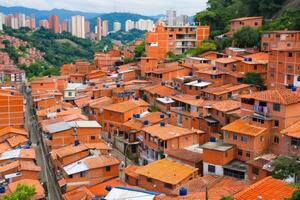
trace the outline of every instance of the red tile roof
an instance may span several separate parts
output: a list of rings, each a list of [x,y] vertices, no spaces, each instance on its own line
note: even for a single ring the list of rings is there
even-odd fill
[[[266,177],[240,192],[235,195],[234,194],[234,199],[239,200],[248,200],[253,199],[253,200],[257,199],[258,196],[261,196],[263,200],[265,199],[268,200],[281,200],[286,198],[291,197],[292,193],[296,190],[296,188],[290,185],[289,185],[281,180],[275,179],[271,177]]]

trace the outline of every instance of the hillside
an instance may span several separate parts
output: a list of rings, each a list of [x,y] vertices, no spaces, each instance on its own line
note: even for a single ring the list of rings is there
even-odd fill
[[[107,38],[109,40],[116,40],[120,41],[124,44],[127,44],[132,42],[139,38],[143,39],[145,36],[146,31],[142,31],[137,29],[133,29],[128,32],[121,31],[117,31],[119,32],[109,34]]]

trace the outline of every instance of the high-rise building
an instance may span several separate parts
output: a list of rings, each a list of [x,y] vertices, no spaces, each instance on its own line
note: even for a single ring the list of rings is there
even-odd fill
[[[135,22],[131,20],[126,20],[125,25],[125,30],[126,32],[130,31],[130,30],[135,28]]]
[[[48,29],[49,28],[49,24],[48,20],[44,19],[45,20],[41,20],[40,19],[39,24],[40,29],[42,27]]]
[[[139,19],[136,23],[135,27],[140,30],[152,31],[154,26],[154,22],[151,20],[149,20]]]
[[[102,23],[102,36],[106,37],[107,36],[109,31],[108,26],[108,21],[106,20],[105,19]]]
[[[50,15],[49,18],[49,28],[53,30],[54,33],[59,33],[59,19],[57,15]]]
[[[113,25],[113,31],[116,32],[121,30],[121,23],[117,21],[115,21]]]
[[[72,21],[71,19],[72,25],[71,25],[72,27],[72,35],[73,35],[80,38],[85,38],[85,18],[86,17],[82,16],[76,15],[78,16],[72,16]]]
[[[90,23],[87,19],[85,22],[85,33],[89,33],[90,31]]]
[[[96,29],[97,39],[99,42],[102,38],[102,21],[100,17],[98,17],[97,20],[97,25],[96,23],[97,28]]]
[[[36,28],[36,21],[35,16],[31,16],[30,21],[30,28],[33,30],[37,29]]]
[[[65,20],[61,23],[61,31],[64,32],[68,32],[68,22],[69,21]]]
[[[4,30],[3,29],[3,25],[5,22],[5,17],[3,13],[0,13],[0,31]]]
[[[177,24],[179,26],[187,26],[189,24],[188,19],[188,15],[180,15],[178,19]]]
[[[176,26],[177,22],[176,11],[174,10],[167,10],[166,17],[166,25],[169,26]]]
[[[26,25],[26,18],[25,14],[21,13],[16,13],[16,16],[15,16],[17,20],[17,24],[18,24],[16,29],[23,27],[27,26]]]
[[[13,14],[9,14],[5,16],[5,23],[4,24],[8,27],[12,27],[13,25],[13,21],[14,15]]]
[[[18,18],[14,16],[11,18],[11,28],[14,29],[18,29],[19,27]]]

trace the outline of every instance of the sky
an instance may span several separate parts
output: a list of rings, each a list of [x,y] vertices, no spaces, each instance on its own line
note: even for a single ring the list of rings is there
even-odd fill
[[[196,12],[200,11],[205,9],[207,0],[0,0],[0,4],[3,6],[21,6],[43,10],[49,10],[55,8],[63,8],[63,9],[80,11],[101,13],[114,12],[129,12],[142,14],[146,15],[150,15],[165,14],[166,9],[171,9],[176,10],[178,14],[186,14],[191,16],[196,14]]]

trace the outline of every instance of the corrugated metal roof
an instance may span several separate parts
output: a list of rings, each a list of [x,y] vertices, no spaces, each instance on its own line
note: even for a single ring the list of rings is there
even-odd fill
[[[60,122],[48,125],[45,127],[48,129],[49,133],[54,133],[59,132],[70,129],[72,127],[69,124],[69,122],[65,122],[63,121],[61,122]]]
[[[85,160],[81,160],[77,162],[75,162],[64,167],[64,171],[69,175],[75,174],[81,172],[89,170],[89,168],[84,161]]]
[[[66,122],[70,125],[68,126],[75,127],[84,127],[97,128],[101,128],[101,125],[96,121],[74,121],[70,122]]]
[[[14,158],[18,158],[20,154],[21,150],[22,149],[13,149],[15,150],[7,151],[1,154],[0,159],[0,160],[4,160]]]
[[[155,193],[153,193],[146,191],[134,189],[121,187],[115,187],[109,192],[105,198],[107,200],[123,199],[140,200],[153,200],[155,197]]]

